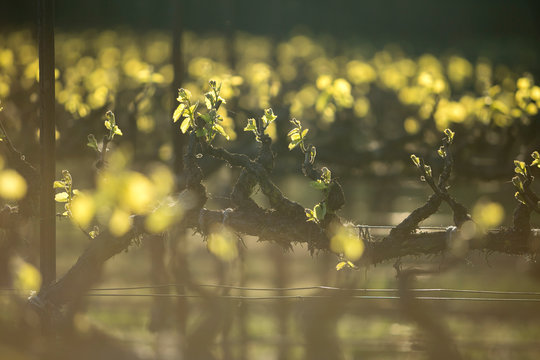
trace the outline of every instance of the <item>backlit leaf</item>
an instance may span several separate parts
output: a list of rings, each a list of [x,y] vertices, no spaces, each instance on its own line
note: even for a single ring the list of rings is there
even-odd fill
[[[182,122],[180,128],[182,132],[182,133],[186,133],[190,127],[190,120],[189,118],[185,118]]]
[[[225,132],[224,128],[219,124],[214,124],[213,128],[217,131],[228,140],[230,139],[229,135]]]
[[[183,116],[185,109],[185,108],[184,104],[180,104],[175,110],[173,114],[173,121],[176,122]]]
[[[292,131],[291,129],[287,135],[287,137],[289,137],[299,132],[299,128],[293,128]]]
[[[319,220],[323,220],[325,218],[326,212],[326,204],[324,203],[325,202],[317,204],[314,208],[314,213],[315,217]]]
[[[415,165],[415,166],[419,167],[420,165],[420,160],[416,155],[412,154],[410,157],[413,162]]]
[[[62,193],[57,193],[55,196],[55,201],[58,202],[67,202],[69,198],[69,196],[67,192],[60,192]]]
[[[328,188],[328,185],[323,182],[324,181],[318,180],[316,181],[311,181],[310,184],[313,188],[320,190],[324,190],[324,189]]]
[[[96,139],[94,135],[93,134],[89,134],[87,137],[88,141],[87,146],[92,148],[97,151],[99,151],[98,144]]]
[[[294,149],[301,141],[300,139],[293,141],[289,143],[288,148],[290,150]]]

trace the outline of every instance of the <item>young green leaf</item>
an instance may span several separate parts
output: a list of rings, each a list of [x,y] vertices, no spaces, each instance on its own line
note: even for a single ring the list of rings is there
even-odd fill
[[[97,140],[93,134],[89,134],[87,137],[88,141],[87,146],[92,148],[96,151],[99,152],[99,148],[98,145]]]
[[[318,204],[314,207],[314,214],[315,216],[319,221],[324,219],[324,218],[326,214],[326,204],[323,202]]]
[[[182,88],[179,89],[179,94],[177,98],[178,103],[179,102],[183,102],[188,101],[191,97],[191,93],[189,90]]]
[[[206,122],[204,123],[211,124],[213,123],[213,119],[210,114],[198,114],[199,117],[205,121]]]
[[[215,97],[214,93],[210,92],[206,93],[205,94],[205,104],[208,110],[212,109],[214,106],[216,100]]]
[[[69,196],[67,192],[60,192],[62,193],[57,193],[55,196],[55,201],[58,202],[67,202],[69,198]]]
[[[290,137],[295,134],[299,133],[300,129],[299,131],[299,128],[294,128],[288,132],[287,137]]]
[[[323,167],[321,170],[322,174],[321,177],[322,181],[326,184],[330,184],[331,180],[331,172],[327,167]]]
[[[297,145],[301,143],[301,139],[296,139],[298,140],[291,141],[288,146],[289,151],[290,150],[294,149]]]
[[[512,178],[512,182],[515,187],[519,190],[523,191],[523,184],[521,179],[517,176],[516,176]]]
[[[71,185],[72,183],[72,177],[69,171],[67,170],[62,170],[62,176],[64,180],[64,181],[67,185]]]
[[[336,266],[336,270],[339,271],[343,269],[344,268],[356,269],[358,267],[355,265],[349,260],[345,261],[340,261]]]
[[[248,118],[248,122],[245,128],[244,127],[244,131],[251,131],[256,132],[257,128],[256,126],[256,122],[254,118]]]
[[[114,127],[113,133],[116,135],[122,136],[123,134],[120,128],[116,125]]]
[[[62,181],[54,181],[53,186],[53,188],[64,188],[66,187],[66,183]]]
[[[297,133],[294,133],[290,136],[291,140],[291,141],[295,141],[300,140],[302,139],[301,134],[299,132],[295,132]]]
[[[324,190],[328,188],[328,185],[323,182],[324,181],[318,180],[316,181],[311,181],[310,184],[312,187],[318,190]]]
[[[173,114],[173,122],[176,122],[184,116],[184,113],[186,108],[184,104],[179,104],[177,108],[175,110]]]
[[[214,129],[228,140],[230,139],[229,135],[225,132],[224,128],[219,124],[215,123],[213,126]]]
[[[96,238],[99,234],[100,233],[99,228],[98,226],[94,226],[93,229],[94,230],[91,230],[88,234],[92,239]]]
[[[427,176],[431,178],[432,176],[432,170],[430,166],[428,165],[424,165],[424,170]]]
[[[203,128],[197,128],[195,131],[196,136],[199,137],[206,137],[208,133],[207,129]]]
[[[438,155],[442,158],[444,159],[447,156],[446,151],[444,147],[445,146],[441,146],[438,150]]]
[[[455,133],[449,129],[445,129],[444,132],[447,138],[446,139],[449,144],[450,144],[454,141],[453,140]]]
[[[261,118],[265,127],[266,127],[276,119],[277,117],[278,116],[274,115],[273,110],[270,108],[264,110],[264,114],[262,118]]]
[[[113,125],[115,125],[116,124],[115,117],[114,113],[110,110],[108,110],[105,115],[106,115],[106,119]]]
[[[515,173],[520,174],[526,176],[527,174],[526,166],[525,162],[517,160],[514,160],[515,170],[514,168]]]
[[[410,157],[414,164],[419,168],[420,166],[420,160],[416,155],[412,154]]]
[[[532,158],[534,159],[532,163],[531,162],[531,166],[535,166],[535,165],[540,168],[540,153],[538,151],[534,151],[531,155]]]
[[[186,133],[190,127],[190,120],[189,118],[185,118],[182,122],[180,128],[182,132],[182,133]]]
[[[188,112],[189,114],[192,118],[195,117],[195,113],[197,108],[199,104],[198,102],[188,108]]]
[[[315,146],[311,146],[310,153],[309,161],[312,165],[314,163],[316,156],[316,148]]]
[[[307,217],[307,221],[310,221],[318,223],[318,219],[316,217],[314,211],[310,209],[305,209],[306,217]]]

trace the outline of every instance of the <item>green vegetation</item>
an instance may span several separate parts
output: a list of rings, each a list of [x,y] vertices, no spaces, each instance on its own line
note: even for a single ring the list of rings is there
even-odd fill
[[[239,33],[232,44],[227,37],[202,36],[187,32],[184,36],[185,88],[191,90],[193,99],[200,99],[209,77],[220,83],[219,94],[233,104],[233,114],[220,106],[215,106],[219,124],[213,131],[222,131],[234,141],[245,126],[244,121],[258,111],[273,106],[278,116],[302,119],[326,148],[325,157],[365,170],[378,161],[393,163],[407,158],[393,155],[419,143],[434,146],[437,138],[436,133],[450,127],[460,135],[460,146],[455,155],[467,170],[457,176],[501,178],[491,165],[488,169],[474,167],[470,159],[477,156],[490,165],[501,155],[508,162],[519,149],[518,143],[530,148],[537,142],[537,119],[540,90],[530,74],[517,72],[502,64],[495,64],[485,58],[467,59],[455,54],[441,56],[427,54],[412,58],[394,45],[376,52],[348,44],[346,53],[333,51],[326,40],[298,34],[276,44],[265,38]],[[63,132],[88,133],[95,131],[93,124],[108,109],[115,109],[122,128],[131,130],[125,140],[147,155],[167,161],[172,154],[165,121],[172,100],[168,94],[173,78],[173,68],[169,61],[171,53],[171,39],[161,32],[141,37],[128,32],[103,31],[74,34],[58,34],[56,95],[60,109],[57,125],[61,157],[77,152],[71,136],[63,136]],[[0,36],[0,98],[9,109],[26,104],[26,112],[5,112],[14,141],[23,135],[18,130],[23,118],[28,120],[24,133],[36,132],[36,95],[38,58],[30,33],[14,32]],[[286,140],[286,129],[271,126],[266,130],[273,139]],[[362,156],[363,162],[344,160],[345,154]],[[343,130],[345,136],[337,145],[334,134]],[[180,121],[179,126],[186,132],[189,121]],[[481,147],[475,154],[461,148]],[[25,151],[30,156],[34,147],[27,145]],[[206,107],[210,105],[211,98],[205,98]]]
[[[423,334],[418,344],[428,355],[457,353],[451,331],[458,334],[456,344],[464,344],[464,334],[475,334],[472,323],[460,324],[460,313],[446,325],[443,306],[427,307],[427,298],[414,292],[413,280],[420,275],[432,276],[428,281],[459,269],[475,252],[536,257],[540,233],[533,229],[540,206],[533,179],[540,166],[538,120],[540,89],[529,74],[515,74],[509,68],[482,59],[472,62],[456,55],[437,57],[428,53],[413,59],[394,47],[369,54],[356,47],[339,56],[325,49],[324,42],[300,34],[275,44],[264,38],[238,35],[234,48],[228,38],[185,35],[186,78],[174,104],[169,93],[173,78],[170,39],[161,33],[146,37],[140,49],[131,33],[59,34],[57,62],[58,141],[61,161],[70,164],[54,184],[60,219],[69,219],[72,228],[61,222],[61,237],[81,233],[87,242],[79,257],[54,284],[44,284],[31,259],[20,256],[22,238],[43,214],[37,214],[39,179],[27,159],[36,155],[37,142],[20,140],[36,131],[37,57],[28,33],[15,32],[0,38],[0,96],[3,106],[0,144],[6,151],[0,155],[0,250],[5,250],[0,260],[0,285],[14,287],[15,295],[2,299],[9,311],[0,316],[0,334],[12,328],[33,330],[29,340],[40,342],[38,313],[60,335],[90,349],[105,336],[84,318],[86,303],[95,319],[145,338],[144,315],[129,316],[126,305],[116,300],[101,308],[98,301],[87,300],[87,296],[108,296],[95,290],[107,261],[136,244],[136,260],[142,263],[140,249],[149,249],[151,265],[127,264],[118,267],[130,282],[145,272],[152,275],[153,293],[131,294],[142,298],[152,294],[152,314],[147,328],[161,335],[174,326],[181,354],[190,359],[238,356],[260,338],[277,337],[271,351],[307,358],[354,357],[368,350],[341,344],[391,333],[409,353],[413,348],[412,324]],[[405,215],[383,236],[372,236],[368,227],[357,227],[341,217],[346,198],[343,181],[390,177],[388,192],[402,184],[396,177],[407,173],[403,160],[412,161],[431,194],[426,201],[410,202]],[[469,180],[487,170],[496,174],[487,177],[513,183],[516,201],[512,205],[466,193],[475,200],[461,204],[462,193],[451,187],[453,173]],[[287,267],[311,262],[297,253],[321,256],[325,277],[307,273],[300,284],[335,285],[340,288],[315,287],[295,311],[304,311],[303,319],[292,327],[287,321],[295,296],[288,297]],[[275,314],[248,315],[254,290],[244,287],[258,282],[246,280],[245,263],[273,255],[272,265],[253,264],[255,271],[275,271],[272,294],[257,300],[276,300]],[[387,311],[387,291],[403,306],[399,319],[386,319],[357,334],[369,311],[351,303],[372,298],[359,291],[361,285],[383,287],[377,294],[377,312]],[[299,182],[301,192],[314,191],[310,205],[291,199],[277,179],[291,173],[304,176]],[[421,222],[430,221],[445,203],[454,219],[444,230],[422,231]],[[183,138],[183,170],[175,174],[166,163],[173,159],[171,127]],[[391,267],[383,265],[377,281],[359,281],[360,270],[369,268],[393,260],[397,279],[389,282]],[[260,250],[265,242],[295,255],[250,254],[251,249]],[[52,357],[58,345],[43,343],[36,354]],[[24,349],[10,343],[6,353],[25,354]],[[503,337],[510,327],[485,333]],[[211,204],[215,188],[225,199]],[[360,312],[360,320],[348,315],[349,306]],[[514,209],[509,226],[497,228]],[[254,237],[260,242],[252,248],[243,241]],[[489,166],[477,165],[476,150]],[[264,355],[266,344],[249,352]],[[112,350],[122,351],[115,341],[108,340]],[[288,333],[295,344],[288,343],[280,331]],[[512,280],[504,280],[504,288],[516,286]],[[531,272],[539,272],[537,264],[527,265]],[[462,348],[474,358],[476,349]],[[519,337],[508,335],[508,341],[519,342]],[[231,69],[226,52],[235,59]],[[446,283],[458,287],[459,281],[451,279]],[[538,332],[537,325],[523,332]],[[205,286],[204,279],[219,287]],[[27,290],[35,290],[26,301]]]

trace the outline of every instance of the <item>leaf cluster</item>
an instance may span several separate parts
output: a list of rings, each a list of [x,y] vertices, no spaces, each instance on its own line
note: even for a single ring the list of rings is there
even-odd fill
[[[181,133],[186,133],[191,130],[194,131],[197,137],[202,138],[209,144],[213,141],[216,135],[219,134],[229,140],[229,136],[222,125],[223,117],[218,112],[221,105],[226,103],[225,99],[220,95],[221,91],[221,84],[217,85],[216,81],[212,80],[208,82],[211,90],[204,94],[204,100],[207,111],[204,115],[197,110],[199,106],[199,101],[192,103],[192,95],[189,90],[181,88],[177,99],[179,103],[173,114],[173,121],[175,122],[182,120],[180,127]]]
[[[60,216],[72,218],[72,207],[73,199],[80,193],[78,189],[73,189],[73,182],[71,174],[68,170],[62,170],[62,179],[60,180],[54,181],[53,187],[56,189],[60,189],[61,191],[55,194],[55,201],[59,203],[65,203],[64,208],[65,210]]]
[[[540,168],[540,154],[537,150],[531,154],[532,160],[530,164],[528,164],[524,161],[514,160],[514,164],[515,166],[514,171],[516,175],[512,179],[512,183],[517,190],[515,193],[515,198],[521,203],[527,206],[536,212],[540,212],[540,200],[536,194],[529,188],[534,180],[534,176],[532,174],[532,168],[536,167]]]
[[[252,118],[248,118],[248,122],[243,131],[250,131],[254,133],[257,142],[262,142],[262,138],[269,125],[274,122],[277,117],[273,112],[272,108],[268,108],[264,110],[264,115],[259,119]]]

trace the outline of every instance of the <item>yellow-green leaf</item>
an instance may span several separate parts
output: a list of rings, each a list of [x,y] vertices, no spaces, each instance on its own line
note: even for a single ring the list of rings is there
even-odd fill
[[[185,118],[181,124],[180,128],[182,132],[182,133],[186,133],[188,130],[190,126],[190,122],[189,118]]]
[[[291,129],[287,135],[287,137],[289,137],[299,132],[299,128],[293,128],[292,131]]]
[[[176,109],[173,114],[173,122],[177,122],[183,115],[185,110],[185,108],[184,104],[180,104]]]
[[[323,220],[325,218],[326,212],[326,206],[324,202],[317,204],[314,208],[314,213],[315,217],[319,220]]]
[[[217,131],[228,140],[230,139],[229,135],[227,134],[222,126],[218,124],[214,124],[213,128]]]
[[[415,166],[419,167],[420,165],[420,159],[415,155],[413,154],[409,157],[411,157],[411,159],[415,165]]]
[[[249,118],[246,127],[245,126],[244,131],[256,131],[256,124],[255,119],[251,118]]]
[[[69,196],[67,192],[60,192],[62,193],[57,193],[55,196],[55,201],[58,202],[67,202],[69,198]]]
[[[295,140],[290,143],[289,142],[288,149],[290,150],[294,149],[300,142],[300,140]]]

